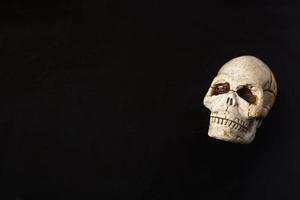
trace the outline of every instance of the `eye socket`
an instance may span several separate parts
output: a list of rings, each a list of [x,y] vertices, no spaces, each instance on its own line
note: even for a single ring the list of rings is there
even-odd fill
[[[230,89],[229,83],[225,82],[227,83],[220,83],[216,84],[212,87],[212,91],[211,95],[216,95],[223,94],[227,93]]]
[[[256,96],[254,95],[253,94],[250,89],[246,86],[243,87],[237,91],[237,93],[238,95],[249,103],[251,104],[255,104],[256,100]]]

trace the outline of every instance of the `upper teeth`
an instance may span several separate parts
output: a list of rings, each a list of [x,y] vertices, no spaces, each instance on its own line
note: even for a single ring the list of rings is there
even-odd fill
[[[239,130],[245,130],[243,131],[247,130],[248,124],[242,120],[237,118],[236,117],[236,121],[230,119],[224,118],[217,116],[211,116],[210,119],[211,123],[215,123],[228,126],[234,129]]]

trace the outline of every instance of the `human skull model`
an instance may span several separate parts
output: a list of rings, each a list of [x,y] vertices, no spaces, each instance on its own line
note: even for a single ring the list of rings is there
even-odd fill
[[[261,122],[266,116],[274,103],[277,92],[277,86],[276,81],[272,72],[267,65],[257,58],[252,56],[240,56],[229,61],[222,66],[217,75],[213,80],[203,102],[206,107],[211,111],[208,135],[217,139],[238,143],[242,143],[246,144],[252,142],[255,137],[256,129],[260,126]]]

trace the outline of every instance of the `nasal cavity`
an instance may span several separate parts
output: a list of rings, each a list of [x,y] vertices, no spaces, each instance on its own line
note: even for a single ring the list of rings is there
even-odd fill
[[[234,102],[233,98],[229,97],[228,97],[226,101],[226,104],[231,106],[235,103]]]

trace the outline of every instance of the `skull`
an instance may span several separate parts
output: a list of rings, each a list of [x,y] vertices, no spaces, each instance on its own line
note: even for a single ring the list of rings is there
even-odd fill
[[[204,105],[211,111],[208,135],[217,139],[231,142],[248,144],[252,142],[256,134],[256,129],[260,126],[261,122],[266,116],[274,103],[277,92],[277,86],[276,81],[272,72],[267,65],[257,58],[252,56],[240,56],[229,61],[222,66],[217,75],[213,80],[211,85],[203,101]]]

